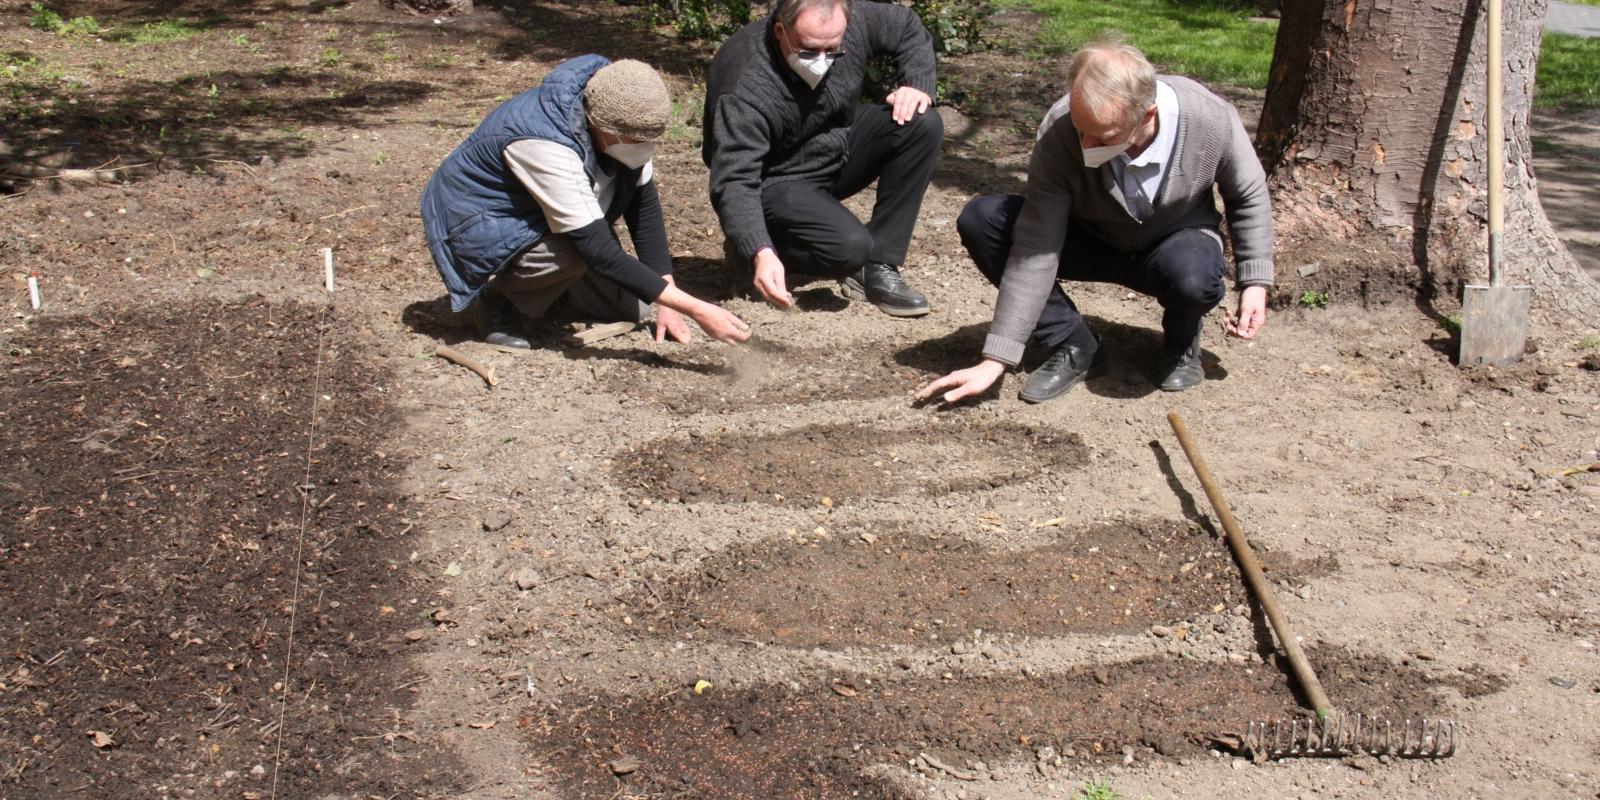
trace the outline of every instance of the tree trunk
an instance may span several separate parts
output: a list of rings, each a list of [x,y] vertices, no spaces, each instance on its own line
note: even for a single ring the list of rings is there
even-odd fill
[[[1291,295],[1309,289],[1366,301],[1405,295],[1436,315],[1455,309],[1462,284],[1487,281],[1486,0],[1298,0],[1284,4],[1267,96],[1255,142],[1269,173],[1279,231],[1280,288]],[[1530,110],[1546,0],[1505,0],[1505,267],[1511,282],[1533,285],[1536,309],[1593,325],[1600,323],[1600,285],[1585,274],[1555,235],[1539,203],[1530,142]]]

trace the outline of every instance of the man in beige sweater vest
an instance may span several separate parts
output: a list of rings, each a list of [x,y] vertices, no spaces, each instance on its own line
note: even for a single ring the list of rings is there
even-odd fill
[[[1104,40],[1082,48],[1071,60],[1067,75],[1070,91],[1045,115],[1031,160],[1025,196],[981,196],[970,201],[957,222],[961,239],[980,270],[1000,291],[980,364],[951,373],[923,387],[918,396],[951,402],[982,393],[1021,359],[1029,336],[1050,354],[1019,393],[1026,402],[1041,402],[1062,395],[1090,374],[1101,344],[1060,286],[1060,280],[1112,282],[1158,299],[1165,345],[1155,381],[1163,391],[1184,391],[1203,382],[1199,340],[1203,317],[1223,299],[1226,264],[1214,189],[1220,193],[1233,249],[1239,300],[1226,322],[1227,331],[1244,338],[1254,337],[1265,322],[1267,289],[1273,285],[1273,225],[1264,172],[1234,107],[1189,78],[1159,75],[1137,48]]]

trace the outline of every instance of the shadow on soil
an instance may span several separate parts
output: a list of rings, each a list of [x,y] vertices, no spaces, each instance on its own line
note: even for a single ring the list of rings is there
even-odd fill
[[[982,490],[1032,480],[1054,472],[1080,468],[1089,454],[1079,435],[1013,424],[975,426],[964,420],[947,422],[932,417],[918,426],[896,429],[875,423],[816,425],[765,435],[690,435],[686,441],[676,438],[651,440],[617,454],[612,479],[620,487],[649,497],[686,502],[797,504],[808,508],[821,500],[848,501],[915,493],[926,496]],[[949,463],[965,464],[960,475],[949,475]]]
[[[1242,730],[1248,722],[1300,714],[1282,670],[1154,657],[1122,663],[1080,667],[1033,677],[991,676],[952,672],[941,678],[846,674],[804,676],[791,686],[762,685],[733,691],[712,689],[699,696],[684,688],[666,695],[595,694],[567,697],[562,706],[533,708],[524,719],[540,768],[560,782],[570,798],[610,798],[625,792],[635,797],[802,798],[927,796],[904,787],[922,782],[905,764],[935,779],[982,779],[997,761],[1035,762],[1047,777],[1061,763],[1121,761],[1126,748],[1143,759],[1200,755],[1218,735]],[[1499,691],[1504,681],[1475,671],[1434,678],[1379,658],[1321,646],[1309,654],[1324,672],[1328,691],[1346,705],[1397,719],[1441,716],[1455,695],[1473,697]]]
[[[256,301],[236,306],[205,302],[159,310],[101,310],[95,316],[49,320],[15,340],[0,393],[0,609],[0,639],[8,643],[0,669],[0,743],[10,788],[21,796],[259,795],[276,779],[286,796],[315,797],[331,792],[448,794],[460,789],[460,763],[434,739],[403,730],[400,717],[414,696],[400,688],[416,678],[401,655],[403,616],[382,611],[385,602],[429,589],[400,570],[415,539],[401,482],[406,456],[377,452],[379,437],[402,422],[375,387],[385,382],[360,351],[331,343],[349,341],[331,310]],[[312,414],[317,415],[314,450],[306,452]]]

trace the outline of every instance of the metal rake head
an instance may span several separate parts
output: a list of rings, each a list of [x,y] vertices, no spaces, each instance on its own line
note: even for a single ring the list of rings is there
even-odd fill
[[[1435,719],[1405,720],[1399,724],[1373,715],[1357,714],[1330,714],[1322,719],[1306,718],[1249,723],[1242,749],[1257,761],[1293,757],[1338,757],[1356,755],[1388,756],[1406,758],[1447,758],[1456,752],[1459,728],[1454,720]]]

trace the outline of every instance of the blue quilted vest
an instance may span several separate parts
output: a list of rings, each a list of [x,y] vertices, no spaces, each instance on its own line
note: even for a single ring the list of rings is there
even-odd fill
[[[598,168],[582,95],[586,83],[609,60],[599,55],[583,55],[559,64],[539,86],[511,98],[492,111],[471,135],[444,160],[431,177],[422,195],[421,212],[428,244],[455,311],[464,311],[489,278],[549,232],[541,207],[505,163],[504,149],[516,140],[535,139],[557,142],[574,150],[582,159],[591,183]]]

